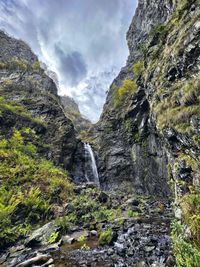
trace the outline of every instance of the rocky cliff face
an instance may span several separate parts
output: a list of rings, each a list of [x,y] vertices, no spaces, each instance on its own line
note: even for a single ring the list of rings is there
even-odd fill
[[[10,108],[5,109],[1,114],[0,120],[1,128],[1,134],[8,137],[12,135],[13,128],[21,129],[24,127],[33,127],[40,138],[40,144],[39,149],[41,154],[46,156],[46,158],[51,160],[56,164],[65,168],[71,171],[74,157],[79,143],[75,136],[75,131],[72,122],[65,114],[58,95],[57,94],[57,88],[53,80],[46,75],[37,58],[32,52],[30,48],[22,41],[7,36],[4,32],[0,32],[0,92],[5,101],[9,101],[20,107],[15,110]],[[31,117],[27,115],[31,113]]]
[[[199,152],[199,53],[199,1],[152,1],[140,0],[134,17],[127,34],[127,38],[130,54],[126,65],[121,71],[111,86],[100,121],[97,126],[96,142],[99,146],[99,167],[102,186],[107,189],[121,187],[131,188],[136,192],[157,195],[168,195],[170,191],[168,182],[171,177],[176,180],[187,180],[198,184],[199,170],[197,165]]]
[[[91,123],[88,119],[84,118],[83,117],[80,112],[78,104],[72,98],[68,96],[62,96],[61,98],[61,102],[65,112],[68,117],[70,118],[74,125],[77,132],[79,133],[82,131],[88,131],[92,124]]]

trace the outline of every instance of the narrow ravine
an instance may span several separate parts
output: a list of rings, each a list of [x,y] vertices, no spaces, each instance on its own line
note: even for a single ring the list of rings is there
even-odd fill
[[[23,41],[14,39],[0,30],[0,217],[0,267],[170,267],[200,267],[200,83],[199,75],[200,65],[200,4],[198,0],[138,0],[138,6],[127,34],[127,42],[129,49],[129,56],[126,63],[109,88],[100,120],[94,124],[82,117],[77,104],[71,98],[59,96],[56,84],[41,66],[37,57]]]

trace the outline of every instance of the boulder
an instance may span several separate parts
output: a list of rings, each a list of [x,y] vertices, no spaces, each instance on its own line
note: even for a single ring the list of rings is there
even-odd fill
[[[25,240],[25,244],[28,246],[33,247],[39,245],[47,245],[49,241],[51,234],[55,232],[59,229],[55,222],[56,221],[53,221],[46,224],[40,228],[32,232],[29,237]]]

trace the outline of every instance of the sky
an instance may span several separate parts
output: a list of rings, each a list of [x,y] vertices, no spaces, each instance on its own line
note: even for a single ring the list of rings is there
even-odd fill
[[[0,0],[0,28],[7,32],[7,33],[28,43],[33,51],[40,58],[38,59],[47,65],[49,70],[56,72],[59,83],[59,94],[72,96],[78,104],[82,114],[88,118],[93,122],[97,122],[102,110],[106,97],[106,93],[112,81],[126,61],[128,54],[128,50],[126,42],[126,34],[134,13],[137,4],[137,0]]]

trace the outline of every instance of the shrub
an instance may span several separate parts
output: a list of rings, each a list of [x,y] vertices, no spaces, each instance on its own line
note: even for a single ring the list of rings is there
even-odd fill
[[[78,238],[78,240],[77,241],[83,245],[84,243],[85,245],[86,240],[86,236],[82,235]]]
[[[65,217],[60,217],[56,219],[56,223],[58,227],[59,227],[61,232],[63,233],[67,233],[67,232],[70,228],[71,225],[68,219],[68,216],[63,216]]]
[[[28,112],[26,108],[22,105],[18,103],[5,100],[5,98],[1,97],[0,98],[0,113],[3,114],[3,113],[8,111],[11,112],[16,115],[30,120],[31,121],[38,124],[43,125],[42,121],[38,118],[34,118],[30,112]]]
[[[139,213],[134,211],[130,209],[128,209],[127,214],[129,218],[133,217],[137,217],[139,214]]]
[[[135,76],[137,78],[141,75],[144,67],[144,61],[142,60],[138,60],[134,65],[133,63],[132,69]]]
[[[24,235],[28,231],[37,223],[40,223],[52,217],[52,213],[50,203],[57,201],[61,202],[64,201],[71,196],[73,188],[68,179],[68,176],[66,172],[56,167],[50,162],[41,158],[37,153],[37,149],[31,142],[25,142],[22,134],[27,136],[30,134],[29,139],[34,136],[34,132],[30,129],[23,129],[23,131],[14,130],[13,135],[10,139],[0,139],[0,177],[1,181],[0,196],[0,245],[5,246],[16,241],[20,235]]]
[[[136,81],[126,80],[123,83],[123,85],[115,91],[114,100],[115,107],[116,106],[121,105],[127,98],[136,92],[137,88],[137,84],[134,82]]]
[[[155,36],[159,36],[159,39],[163,41],[165,38],[167,34],[167,26],[163,24],[159,24],[155,26],[150,32],[150,36],[154,37]]]
[[[103,246],[108,245],[111,243],[113,236],[113,232],[111,228],[108,229],[100,234],[99,241],[99,245]]]
[[[148,45],[145,43],[139,45],[141,46],[139,47],[141,52],[142,53],[144,58],[146,58],[148,53]]]
[[[19,59],[20,58],[15,57],[14,56],[11,60],[6,63],[7,64],[7,68],[11,70],[17,70],[26,71],[28,67],[28,65],[27,61]]]
[[[37,59],[32,65],[32,69],[35,70],[39,70],[40,68],[40,63]]]
[[[187,81],[180,81],[173,85],[170,91],[165,92],[164,90],[160,90],[161,98],[160,96],[161,101],[157,103],[154,101],[155,110],[157,117],[158,126],[161,130],[167,127],[174,127],[178,132],[185,133],[190,133],[192,130],[192,126],[190,122],[191,117],[194,116],[200,117],[200,100],[199,95],[200,89],[199,78],[197,77]],[[166,94],[166,96],[162,97],[163,94]]]
[[[194,242],[200,247],[200,192],[196,192],[196,193],[189,194],[189,193],[184,196],[181,201],[181,205],[183,213],[183,217],[184,223],[186,223],[189,227],[191,231]]]
[[[185,236],[185,227],[179,223],[175,221],[174,221],[171,226],[172,228],[172,232],[173,250],[176,260],[176,267],[199,267],[200,265],[200,252],[197,247],[188,241]]]
[[[59,232],[55,231],[57,232],[53,232],[50,236],[48,242],[50,244],[54,243],[58,240],[59,236]]]

